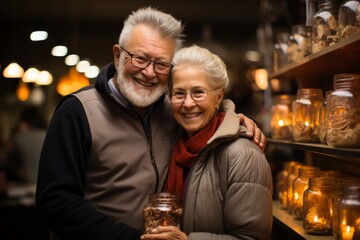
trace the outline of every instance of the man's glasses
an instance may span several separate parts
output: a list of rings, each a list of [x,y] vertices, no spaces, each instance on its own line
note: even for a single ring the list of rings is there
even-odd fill
[[[131,53],[122,47],[119,47],[129,55],[131,59],[131,63],[133,66],[141,68],[141,69],[145,69],[146,68],[152,63],[154,64],[154,71],[159,74],[169,74],[173,66],[172,64],[164,62],[153,61],[145,57],[136,55]]]
[[[191,98],[196,102],[199,102],[205,100],[209,92],[216,90],[219,90],[216,88],[208,90],[202,89],[194,89],[189,92],[186,92],[182,90],[173,90],[171,93],[171,102],[176,104],[181,103],[182,103],[185,101],[187,94],[190,94]]]

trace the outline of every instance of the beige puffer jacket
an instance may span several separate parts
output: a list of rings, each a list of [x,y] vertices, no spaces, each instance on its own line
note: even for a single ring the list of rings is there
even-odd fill
[[[270,239],[272,226],[272,174],[267,160],[262,150],[251,140],[244,138],[238,138],[241,128],[238,116],[232,111],[227,111],[223,122],[213,136],[208,142],[208,146],[201,152],[195,161],[190,172],[188,185],[185,195],[183,224],[182,229],[188,236],[190,240],[241,239]],[[231,109],[235,107],[232,102],[226,102],[226,108]]]

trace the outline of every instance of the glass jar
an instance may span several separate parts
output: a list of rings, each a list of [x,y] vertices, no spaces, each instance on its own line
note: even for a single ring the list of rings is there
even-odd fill
[[[276,177],[276,191],[279,202],[282,209],[286,209],[287,205],[287,196],[286,185],[286,181],[291,169],[291,165],[292,166],[298,163],[297,161],[287,161],[283,163],[283,170],[278,173]]]
[[[312,53],[315,53],[321,50],[338,42],[339,40],[339,33],[338,35],[339,29],[338,18],[339,8],[341,4],[341,0],[318,0],[318,10],[314,16],[314,24],[312,28]]]
[[[282,32],[278,33],[276,38],[276,42],[274,46],[273,55],[273,71],[275,72],[277,71],[288,64],[288,44],[289,36],[290,34],[286,32]]]
[[[311,54],[312,49],[311,40],[312,29],[309,27],[302,25],[294,25],[292,28],[292,32],[289,38],[288,49],[288,62],[291,63],[299,63],[302,59],[310,54]]]
[[[293,184],[294,180],[298,177],[300,167],[304,165],[301,163],[297,164],[295,164],[291,166],[291,169],[289,174],[287,178],[286,184],[287,190],[287,212],[290,214],[292,214],[292,210],[293,190]]]
[[[297,99],[293,102],[292,106],[293,116],[293,140],[299,142],[319,142],[319,112],[320,106],[323,100],[323,93],[321,89],[313,88],[305,88],[297,90]]]
[[[319,176],[320,169],[319,168],[305,165],[299,168],[299,176],[294,180],[293,185],[293,194],[292,209],[292,213],[294,217],[294,219],[298,220],[302,220],[303,212],[303,196],[304,192],[308,187],[308,182],[310,177],[314,177]]]
[[[295,96],[289,95],[279,95],[274,98],[274,103],[271,108],[271,118],[270,122],[271,130],[271,135],[273,139],[291,140],[292,136],[292,103],[295,99]]]
[[[349,186],[344,189],[345,190],[341,198],[340,197],[339,212],[340,225],[339,230],[339,239],[345,240],[350,239],[360,239],[360,186]]]
[[[321,102],[319,113],[319,139],[321,143],[326,144],[327,144],[326,138],[327,132],[326,120],[327,106],[327,99],[331,91],[326,91],[325,96],[322,103]]]
[[[327,109],[327,144],[336,147],[345,147],[360,148],[360,73],[344,73],[334,75],[334,89],[328,97]]]
[[[143,212],[144,222],[144,232],[148,233],[154,228],[158,226],[175,226],[180,227],[180,221],[182,216],[183,210],[180,204],[179,198],[172,194],[163,192],[161,193],[150,193],[148,199],[148,204],[144,208]]]
[[[304,195],[303,224],[304,229],[307,234],[324,235],[332,235],[332,199],[334,183],[334,178],[322,177],[310,177],[309,180],[309,186],[307,190],[305,190]]]
[[[339,204],[345,188],[349,186],[360,186],[360,178],[350,177],[342,177],[337,179],[336,178],[335,183],[334,192],[332,200],[333,223],[333,228],[332,232],[335,239],[339,239],[339,230],[340,226],[339,211]],[[344,226],[345,224],[346,223],[341,224]]]
[[[360,1],[358,0],[345,0],[341,5],[339,11],[339,26],[340,40],[345,39],[352,36],[357,34],[360,33]]]

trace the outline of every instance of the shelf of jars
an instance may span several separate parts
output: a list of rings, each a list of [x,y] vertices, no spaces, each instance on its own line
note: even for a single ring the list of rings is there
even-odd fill
[[[270,79],[291,80],[297,80],[300,88],[318,87],[323,88],[324,86],[328,87],[332,86],[332,82],[334,74],[349,72],[360,72],[360,67],[359,63],[360,59],[360,33],[353,36],[342,40],[315,53],[311,54],[295,63],[293,63],[281,68],[269,76]]]
[[[283,140],[273,139],[269,138],[268,141],[269,144],[277,144],[291,147],[300,150],[308,151],[325,155],[328,155],[334,157],[346,159],[351,161],[355,163],[360,163],[360,149],[358,148],[343,148],[333,147],[325,144],[317,143],[306,143],[296,142],[288,140]]]
[[[280,204],[278,201],[274,201],[273,204],[273,216],[275,219],[275,221],[277,221],[282,224],[283,224],[287,227],[289,231],[295,232],[297,236],[298,234],[302,239],[311,240],[332,240],[336,239],[332,236],[328,236],[310,235],[306,233],[303,227],[303,223],[301,220],[297,220],[285,210],[281,208]]]

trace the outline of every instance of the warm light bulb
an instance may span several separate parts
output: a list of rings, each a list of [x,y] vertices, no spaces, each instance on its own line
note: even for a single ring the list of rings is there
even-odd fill
[[[33,41],[42,41],[47,39],[48,35],[49,34],[45,31],[33,31],[30,35],[30,39]]]
[[[41,71],[39,74],[38,81],[37,79],[36,84],[41,85],[50,85],[52,83],[53,79],[52,75],[47,71]]]
[[[26,70],[22,77],[23,82],[29,83],[32,82],[36,82],[38,78],[39,74],[39,70],[35,68],[28,68],[30,69]]]
[[[27,84],[22,81],[20,81],[18,86],[16,90],[16,94],[18,99],[21,101],[25,101],[29,98],[30,92],[30,90]]]
[[[268,74],[266,69],[256,69],[255,72],[255,82],[258,87],[262,90],[263,90],[267,89],[268,85]]]
[[[12,62],[4,69],[3,73],[4,77],[9,78],[21,78],[24,73],[24,69],[17,63],[16,62]]]
[[[279,120],[278,122],[279,126],[284,126],[284,121],[283,120]]]
[[[51,54],[54,56],[61,57],[66,55],[68,51],[67,47],[62,45],[58,45],[54,47],[53,47],[51,51]]]

